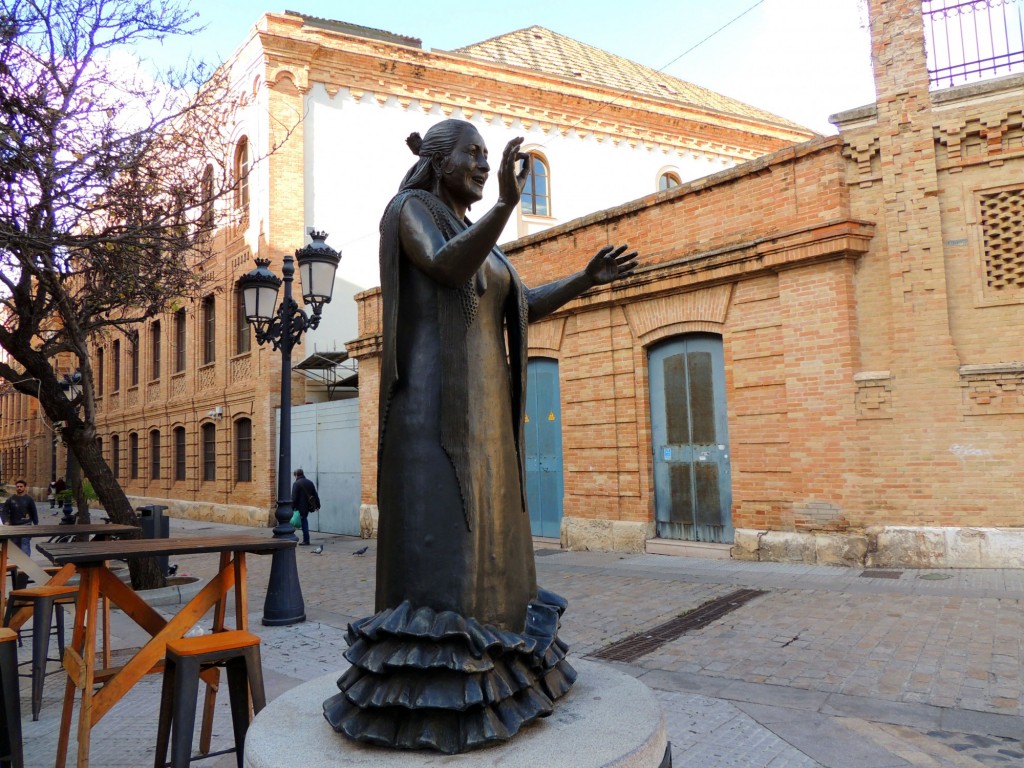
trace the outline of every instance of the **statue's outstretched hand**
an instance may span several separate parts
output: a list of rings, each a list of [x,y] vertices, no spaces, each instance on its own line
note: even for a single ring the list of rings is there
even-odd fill
[[[518,204],[530,170],[529,156],[518,151],[523,141],[523,137],[516,137],[509,141],[504,150],[498,170],[499,196],[499,201],[513,207]],[[515,165],[518,160],[523,160],[523,166],[517,175]]]
[[[637,251],[625,252],[629,245],[625,244],[617,247],[609,245],[602,248],[591,260],[585,270],[587,275],[595,285],[608,283],[618,279],[632,275],[638,265],[638,256]]]

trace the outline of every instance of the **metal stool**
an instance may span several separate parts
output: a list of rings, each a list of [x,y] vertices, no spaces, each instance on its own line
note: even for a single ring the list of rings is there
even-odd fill
[[[62,661],[64,650],[64,618],[62,605],[73,602],[79,589],[75,586],[40,586],[14,590],[9,595],[4,623],[8,626],[16,612],[24,608],[31,608],[33,616],[32,643],[32,654],[31,663],[32,693],[32,720],[37,721],[41,707],[43,687],[46,674],[47,661]],[[52,621],[55,607],[59,657],[54,659],[48,658],[48,652]]]
[[[162,768],[166,765],[168,742],[171,741],[171,768],[187,768],[190,761],[200,672],[211,667],[225,665],[227,673],[235,748],[208,755],[236,752],[238,768],[242,768],[245,735],[250,721],[249,698],[251,694],[254,713],[261,711],[266,704],[258,637],[244,630],[232,630],[202,636],[169,641],[167,645],[154,767]],[[212,717],[215,687],[207,694],[207,704]],[[173,739],[170,738],[173,724]]]
[[[7,628],[0,628],[0,705],[0,765],[16,768],[24,768],[20,708],[20,697],[18,681],[17,642],[17,633]]]

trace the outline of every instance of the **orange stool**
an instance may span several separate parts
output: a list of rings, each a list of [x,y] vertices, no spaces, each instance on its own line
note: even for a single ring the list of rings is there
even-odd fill
[[[190,760],[199,681],[202,671],[213,666],[226,666],[235,746],[236,755],[238,768],[243,766],[244,739],[250,721],[249,698],[251,694],[254,713],[261,711],[266,704],[258,637],[244,630],[230,630],[197,637],[179,639],[167,642],[164,676],[154,765],[158,768],[165,766],[168,746],[170,740],[172,768],[187,768]],[[213,697],[208,695],[208,706],[212,714]]]

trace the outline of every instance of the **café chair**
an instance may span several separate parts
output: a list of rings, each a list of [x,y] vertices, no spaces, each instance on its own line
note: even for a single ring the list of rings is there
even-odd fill
[[[154,767],[165,767],[169,740],[171,748],[171,760],[169,764],[173,768],[187,768],[190,762],[199,682],[203,670],[224,665],[227,673],[235,747],[224,752],[235,751],[238,768],[243,766],[244,739],[250,720],[249,698],[251,694],[254,713],[261,711],[266,704],[260,654],[260,638],[244,630],[230,630],[207,635],[170,640],[167,644]],[[215,688],[207,696],[207,705],[212,716]]]
[[[20,694],[18,680],[17,641],[17,633],[9,628],[0,628],[0,765],[16,768],[24,768],[20,708]]]
[[[38,586],[14,590],[9,593],[4,626],[9,626],[13,617],[20,609],[29,608],[32,612],[32,656],[30,661],[21,664],[31,664],[32,692],[32,719],[37,722],[41,706],[47,661],[61,662],[64,654],[64,618],[63,605],[73,603],[77,596],[78,586]],[[48,657],[51,628],[55,617],[59,655],[57,659]],[[59,669],[50,674],[64,671]]]
[[[18,566],[12,563],[7,563],[5,578],[9,577],[11,581],[11,589],[27,586],[28,580],[27,575],[23,574],[19,571]]]

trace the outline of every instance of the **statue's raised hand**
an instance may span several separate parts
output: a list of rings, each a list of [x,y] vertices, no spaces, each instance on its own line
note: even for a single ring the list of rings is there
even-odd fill
[[[530,170],[529,156],[518,151],[523,142],[523,137],[516,137],[509,141],[504,149],[498,170],[499,196],[499,202],[513,207],[518,204]],[[516,163],[519,159],[524,162],[518,174],[516,172]]]
[[[591,260],[587,266],[585,272],[594,285],[604,284],[633,274],[638,264],[638,256],[637,251],[625,252],[629,245],[625,244],[617,247],[610,245],[603,247]]]

